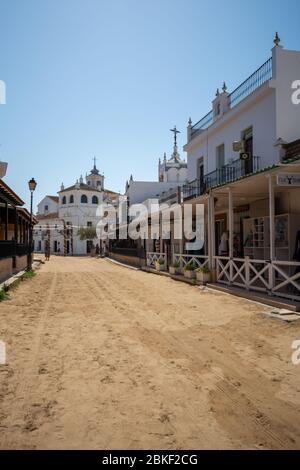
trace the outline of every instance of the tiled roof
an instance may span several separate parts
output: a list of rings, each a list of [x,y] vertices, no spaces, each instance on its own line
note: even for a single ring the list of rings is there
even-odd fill
[[[115,192],[107,189],[101,190],[98,189],[84,183],[82,183],[78,185],[73,185],[61,191],[59,191],[59,194],[69,191],[75,190],[78,189],[86,191],[100,192],[99,193],[105,192],[109,194],[117,195],[118,193]]]
[[[52,200],[57,203],[59,202],[59,197],[57,196],[47,195],[46,197],[50,198]]]
[[[99,190],[96,188],[94,188],[84,183],[81,183],[77,185],[73,185],[58,192],[60,193],[58,194],[63,193],[72,190],[80,189],[81,190],[97,192],[101,192],[101,190]]]
[[[56,213],[49,213],[45,215],[43,214],[37,214],[37,216],[36,216],[38,221],[40,220],[58,218],[59,216],[58,212],[54,212]]]

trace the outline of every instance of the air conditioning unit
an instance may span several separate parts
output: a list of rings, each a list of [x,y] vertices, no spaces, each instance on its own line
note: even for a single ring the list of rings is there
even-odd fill
[[[8,164],[5,162],[0,162],[0,178],[2,178],[6,175],[7,169]]]
[[[243,140],[239,140],[241,141],[234,141],[233,144],[233,150],[234,152],[238,152],[242,153],[245,152],[245,141]]]

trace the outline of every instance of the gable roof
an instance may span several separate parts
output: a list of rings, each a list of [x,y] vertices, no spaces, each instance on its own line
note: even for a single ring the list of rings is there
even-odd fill
[[[58,194],[61,194],[65,192],[80,189],[80,190],[89,191],[103,193],[103,192],[106,193],[114,195],[118,195],[119,194],[115,192],[107,189],[102,189],[100,190],[84,183],[81,183],[77,185],[73,185],[58,192]],[[47,196],[50,197],[52,196]]]
[[[22,206],[25,204],[23,200],[1,179],[0,180],[0,196],[2,193],[3,198],[7,200],[10,203],[17,206]]]
[[[46,197],[50,198],[52,200],[57,203],[59,202],[59,197],[57,196],[47,195]]]
[[[36,218],[38,221],[46,219],[55,219],[59,218],[59,216],[58,212],[54,212],[56,213],[42,214],[37,214]]]
[[[94,188],[84,183],[81,183],[77,185],[76,184],[62,190],[57,193],[59,194],[72,190],[76,190],[78,189],[88,191],[98,192],[102,192],[102,191],[96,188]]]

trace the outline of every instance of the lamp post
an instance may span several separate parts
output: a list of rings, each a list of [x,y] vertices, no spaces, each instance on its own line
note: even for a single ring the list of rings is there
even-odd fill
[[[29,249],[28,264],[28,268],[32,270],[32,254],[33,234],[33,194],[36,188],[37,184],[34,178],[32,178],[28,183],[29,188],[31,195],[30,215],[30,224],[29,243]]]

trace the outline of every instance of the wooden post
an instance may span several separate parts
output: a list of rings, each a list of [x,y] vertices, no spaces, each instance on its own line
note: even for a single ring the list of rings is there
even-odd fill
[[[7,242],[8,238],[8,204],[9,203],[5,202],[5,239]]]
[[[230,283],[232,282],[233,276],[233,248],[233,203],[232,190],[229,186],[228,191],[228,202],[229,210],[228,208],[229,214],[228,212],[229,232],[229,248],[230,268]]]
[[[18,223],[19,225],[18,219],[18,215],[17,208],[15,208],[15,213],[14,230],[14,236],[16,244],[18,243]]]
[[[213,265],[212,254],[212,245],[211,241],[212,237],[211,228],[211,213],[212,215],[211,206],[211,193],[208,197],[207,202],[208,200],[207,215],[207,223],[208,241],[207,245],[208,251],[209,264],[209,268],[212,269]]]
[[[275,260],[275,205],[274,188],[271,174],[269,177],[269,207],[270,229],[270,257],[269,280],[269,287],[271,291],[275,284],[275,279],[273,267],[273,263]]]
[[[212,269],[215,269],[215,259],[216,253],[215,234],[215,202],[213,193],[211,193],[211,241],[212,261]]]

